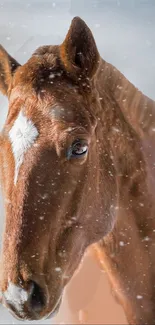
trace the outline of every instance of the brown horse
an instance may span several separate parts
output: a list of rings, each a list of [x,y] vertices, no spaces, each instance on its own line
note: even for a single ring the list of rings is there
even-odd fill
[[[9,99],[9,110],[5,125],[0,138],[0,167],[5,206],[6,217],[3,244],[0,288],[1,288],[2,303],[16,316],[21,319],[38,320],[53,314],[58,310],[65,285],[69,282],[81,259],[85,250],[90,244],[98,242],[96,251],[107,272],[117,299],[123,308],[130,324],[155,324],[155,202],[154,198],[155,182],[155,103],[140,92],[116,69],[101,58],[90,30],[80,18],[75,17],[64,41],[60,46],[45,46],[38,49],[23,67],[0,46],[0,89]]]

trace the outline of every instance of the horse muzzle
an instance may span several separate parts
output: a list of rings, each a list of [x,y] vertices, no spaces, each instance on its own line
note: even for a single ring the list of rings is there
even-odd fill
[[[48,301],[47,296],[43,289],[38,286],[35,282],[30,282],[26,289],[25,289],[10,282],[5,292],[2,292],[2,304],[9,309],[13,316],[19,319],[26,320],[24,319],[31,320],[38,320],[43,318],[46,311],[48,307]]]
[[[50,319],[56,316],[59,311],[61,304],[62,300],[62,296],[61,295],[55,306],[53,310],[45,319]]]

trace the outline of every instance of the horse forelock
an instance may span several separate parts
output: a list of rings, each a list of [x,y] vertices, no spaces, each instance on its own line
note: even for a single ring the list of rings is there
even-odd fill
[[[15,74],[13,82],[13,87],[17,86],[18,85],[24,85],[25,90],[28,89],[26,90],[33,88],[34,91],[38,94],[42,89],[45,85],[47,87],[52,85],[55,81],[56,78],[60,80],[60,82],[63,77],[64,74],[66,78],[66,74],[62,64],[59,58],[59,57],[58,53],[47,52],[41,55],[40,52],[42,48],[39,49],[39,50],[35,52],[32,56],[24,65],[19,68]]]

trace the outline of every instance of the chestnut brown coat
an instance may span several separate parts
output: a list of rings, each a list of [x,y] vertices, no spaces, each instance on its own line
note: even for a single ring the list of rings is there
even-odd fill
[[[77,268],[85,250],[91,244],[96,243],[97,256],[101,259],[107,272],[117,300],[122,306],[130,324],[155,324],[155,199],[155,102],[144,95],[137,89],[115,68],[101,58],[90,30],[80,18],[76,17],[72,22],[68,33],[63,43],[59,46],[44,46],[37,49],[27,63],[22,66],[7,53],[1,45],[0,50],[0,91],[9,98],[9,112],[0,139],[0,170],[5,206],[6,217],[3,241],[0,286],[3,304],[9,308],[14,315],[21,319],[41,319],[58,310],[64,288]],[[36,138],[32,141],[32,129],[36,131]],[[14,128],[17,132],[12,136]],[[19,149],[19,143],[24,146]]]

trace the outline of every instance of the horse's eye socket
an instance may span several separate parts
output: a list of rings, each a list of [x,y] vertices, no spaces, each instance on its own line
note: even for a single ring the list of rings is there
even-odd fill
[[[70,155],[73,157],[78,157],[82,156],[86,154],[88,150],[88,145],[83,141],[77,141],[73,143],[71,148]]]

